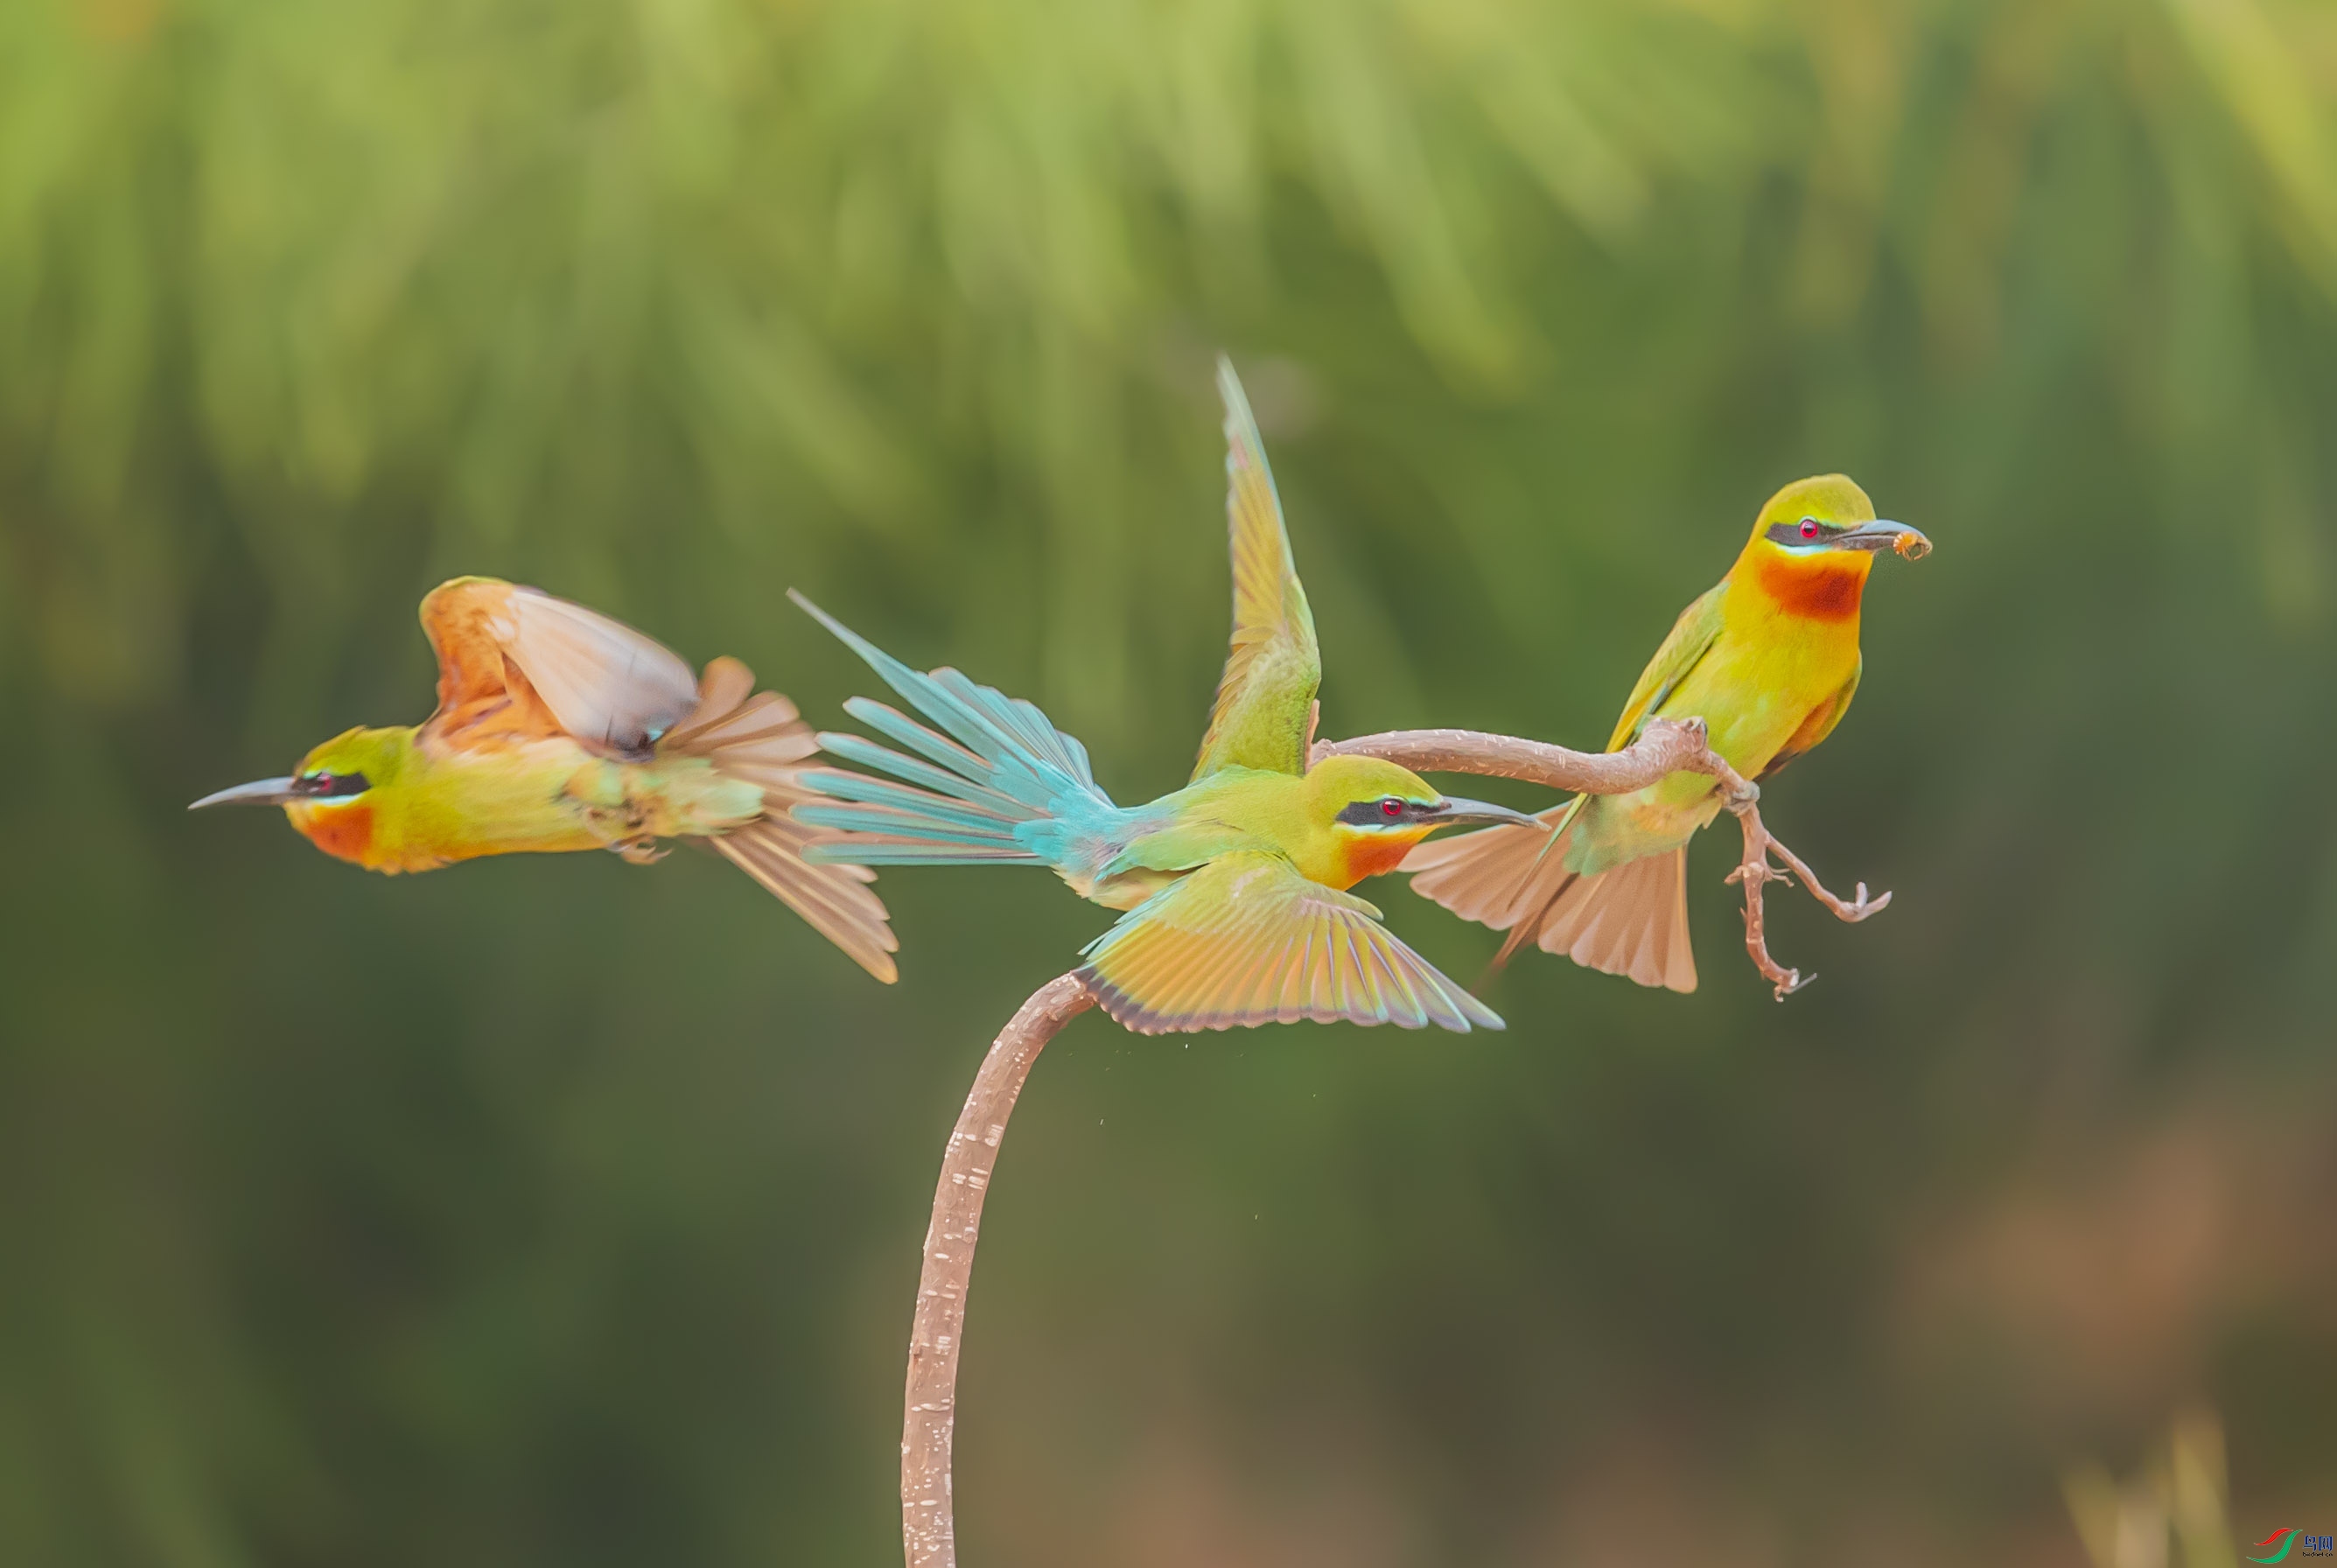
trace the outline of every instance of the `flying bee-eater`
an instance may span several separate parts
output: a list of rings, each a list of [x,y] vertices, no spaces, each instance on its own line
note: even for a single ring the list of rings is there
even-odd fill
[[[602,614],[526,587],[476,576],[445,583],[424,600],[419,617],[438,662],[437,710],[420,726],[353,729],[309,751],[294,774],[224,789],[194,802],[191,809],[227,804],[281,805],[293,827],[327,853],[381,873],[418,872],[497,853],[609,849],[637,864],[660,858],[660,838],[703,838],[881,981],[894,981],[895,941],[865,867],[807,864],[802,852],[812,834],[787,814],[806,794],[798,780],[817,742],[786,696],[755,690],[752,671],[733,657],[712,660],[700,681],[678,653]]]
[[[1311,612],[1297,576],[1263,446],[1238,381],[1221,359],[1234,595],[1233,640],[1191,782],[1146,806],[1120,808],[1094,781],[1085,750],[1027,701],[1010,700],[948,668],[920,674],[796,597],[942,732],[865,697],[846,703],[850,715],[907,750],[900,752],[854,735],[821,734],[821,750],[903,782],[832,769],[807,772],[806,784],[836,800],[795,807],[798,821],[846,834],[812,846],[809,859],[876,865],[997,862],[1049,865],[1081,897],[1126,914],[1086,949],[1080,975],[1115,1021],[1138,1033],[1185,1032],[1299,1020],[1498,1028],[1501,1020],[1382,926],[1379,909],[1345,890],[1364,877],[1391,870],[1433,829],[1454,824],[1507,823],[1538,833],[1531,818],[1503,807],[1446,798],[1408,769],[1377,759],[1341,756],[1307,767],[1320,662]]]
[[[1843,475],[1804,478],[1779,490],[1760,511],[1741,555],[1723,580],[1688,606],[1637,681],[1608,744],[1611,751],[1631,741],[1652,717],[1705,719],[1713,749],[1745,779],[1766,779],[1826,739],[1850,706],[1862,673],[1859,632],[1862,595],[1875,555],[1889,550],[1912,559],[1929,552],[1930,541],[1912,526],[1879,519],[1866,493]],[[1686,916],[1686,845],[1724,806],[1712,778],[1682,771],[1628,796],[1580,797],[1541,814],[1537,830],[1499,828],[1419,848],[1403,864],[1415,889],[1459,915],[1509,933],[1496,968],[1529,942],[1595,969],[1686,993],[1697,984]]]

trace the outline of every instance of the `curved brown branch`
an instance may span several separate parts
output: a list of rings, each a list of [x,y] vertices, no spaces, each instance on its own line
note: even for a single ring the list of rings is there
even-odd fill
[[[983,1060],[944,1153],[924,1248],[905,1379],[901,1490],[904,1551],[908,1568],[955,1568],[951,1475],[956,1377],[963,1317],[983,1202],[1009,1118],[1036,1056],[1067,1021],[1093,1005],[1096,999],[1074,973],[1050,981],[1029,998],[998,1036]]]
[[[1765,829],[1757,808],[1759,789],[1711,749],[1703,720],[1650,720],[1635,742],[1618,752],[1588,753],[1519,738],[1469,730],[1434,730],[1387,732],[1313,746],[1310,761],[1338,754],[1371,755],[1421,771],[1461,772],[1521,779],[1572,793],[1621,794],[1642,789],[1676,771],[1702,773],[1716,780],[1725,807],[1738,818],[1744,847],[1739,864],[1725,880],[1744,887],[1746,949],[1780,1001],[1817,977],[1777,964],[1766,948],[1762,888],[1769,882],[1789,883],[1796,876],[1815,898],[1843,921],[1860,922],[1889,905],[1890,892],[1870,898],[1865,884],[1858,883],[1854,898],[1845,901],[1827,890],[1797,856]],[[1783,869],[1769,863],[1772,853],[1785,863]]]

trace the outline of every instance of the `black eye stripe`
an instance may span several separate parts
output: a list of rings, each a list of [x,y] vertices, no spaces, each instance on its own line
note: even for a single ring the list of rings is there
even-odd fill
[[[1803,546],[1821,542],[1851,532],[1848,527],[1818,522],[1818,533],[1813,537],[1804,537],[1801,531],[1802,523],[1815,519],[1797,519],[1793,521],[1773,524],[1765,530],[1765,535],[1771,542],[1787,545]]]
[[[1337,820],[1350,825],[1372,827],[1387,827],[1414,823],[1435,816],[1442,807],[1408,800],[1396,797],[1381,796],[1351,802],[1339,810]],[[1384,808],[1390,799],[1397,801],[1399,809],[1392,815]]]
[[[372,787],[363,773],[334,773],[328,770],[319,771],[303,775],[294,780],[291,792],[301,797],[319,799],[343,798],[364,793]]]

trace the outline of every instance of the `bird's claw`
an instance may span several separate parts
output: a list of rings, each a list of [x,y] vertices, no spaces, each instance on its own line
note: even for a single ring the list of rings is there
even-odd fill
[[[612,842],[607,848],[631,865],[650,865],[662,859],[670,851],[669,848],[660,846],[653,838],[643,837]]]
[[[1814,972],[1804,976],[1797,968],[1785,971],[1784,977],[1775,983],[1775,999],[1781,1003],[1792,995],[1812,984],[1819,976]]]

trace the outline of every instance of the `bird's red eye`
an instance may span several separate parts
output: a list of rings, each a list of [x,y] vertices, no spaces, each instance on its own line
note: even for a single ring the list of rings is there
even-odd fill
[[[1820,524],[1814,518],[1804,518],[1800,523],[1798,532],[1804,540],[1814,540],[1820,533]]]
[[[1399,798],[1390,797],[1384,799],[1379,805],[1383,817],[1394,819],[1403,814],[1403,803]]]

